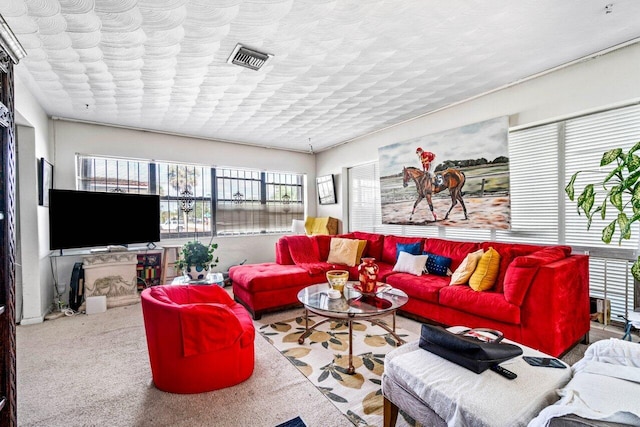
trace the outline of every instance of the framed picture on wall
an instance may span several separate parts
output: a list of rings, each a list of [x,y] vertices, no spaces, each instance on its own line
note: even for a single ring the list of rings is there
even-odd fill
[[[335,189],[333,173],[330,175],[321,176],[316,178],[319,203],[320,205],[337,204]]]
[[[38,187],[39,205],[47,207],[49,206],[49,190],[53,188],[53,165],[48,162],[42,157],[38,162]]]

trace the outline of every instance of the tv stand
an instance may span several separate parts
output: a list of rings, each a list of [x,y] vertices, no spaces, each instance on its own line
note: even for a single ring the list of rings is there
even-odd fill
[[[109,252],[108,248],[93,248],[95,249],[90,249],[89,252],[90,254],[107,253]]]
[[[139,296],[137,290],[137,266],[138,262],[136,253],[125,251],[117,251],[83,256],[85,298],[103,295],[107,297],[107,308],[133,304],[139,302]]]
[[[63,303],[67,302],[68,285],[74,263],[73,257],[82,258],[83,267],[85,271],[85,297],[92,296],[106,295],[108,308],[135,303],[139,302],[138,287],[138,254],[149,254],[149,249],[145,246],[134,247],[130,246],[121,251],[109,252],[107,248],[90,248],[55,250],[50,252],[49,256],[53,274],[54,294]],[[122,297],[112,297],[108,294],[113,286],[117,291],[111,292],[126,295]],[[59,258],[62,269],[58,272],[58,262]],[[103,293],[97,293],[96,286]],[[61,291],[59,285],[66,289]],[[79,310],[85,310],[83,305]],[[160,271],[154,274],[159,275]]]
[[[88,255],[108,253],[117,252],[113,250],[109,250],[109,245],[108,247],[90,248],[68,249],[63,249],[52,251],[49,256],[53,258],[61,257],[74,256],[83,256]],[[118,252],[145,252],[151,249],[147,246],[135,246],[137,247],[127,246],[113,245],[112,248],[124,248],[117,251]]]

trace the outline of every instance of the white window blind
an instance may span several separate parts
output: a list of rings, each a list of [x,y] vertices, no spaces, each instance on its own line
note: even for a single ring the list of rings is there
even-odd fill
[[[397,225],[383,225],[381,217],[381,203],[378,161],[370,163],[353,167],[348,169],[349,185],[349,231],[356,231],[375,232],[385,234],[408,235],[404,233],[405,227]]]
[[[509,140],[510,178],[511,232],[498,232],[499,240],[509,241],[513,240],[531,243],[543,243],[550,244],[559,242],[558,229],[558,192],[559,188],[558,163],[558,124],[547,125],[509,133]]]
[[[492,230],[488,229],[480,229],[478,228],[468,229],[456,227],[431,227],[434,228],[442,228],[441,237],[453,240],[476,241],[487,241],[492,240],[491,233],[492,235]]]
[[[634,292],[633,285],[633,278],[630,271],[632,261],[604,258],[590,256],[590,296],[596,298],[609,299],[611,307],[611,320],[616,321],[620,321],[620,315],[625,315],[629,311],[633,311],[633,296]]]
[[[349,182],[349,230],[353,231],[374,232],[377,230],[376,225],[380,223],[378,218],[380,210],[379,179],[377,171],[377,163],[370,163],[363,165],[353,167],[348,170]]]
[[[566,162],[564,182],[568,182],[572,174],[580,170],[587,171],[580,174],[575,182],[576,200],[587,183],[593,183],[603,179],[612,167],[599,168],[599,164],[603,153],[614,148],[621,148],[626,151],[640,140],[640,106],[637,105],[569,120],[566,123],[565,147],[566,153]],[[613,208],[609,207],[609,213],[604,221],[597,214],[588,232],[586,228],[587,222],[585,215],[578,215],[575,201],[571,202],[566,198],[566,243],[570,245],[590,247],[600,247],[612,251],[616,249],[626,249],[635,251],[638,247],[638,226],[634,226],[632,230],[632,238],[628,240],[623,240],[621,246],[616,245],[619,234],[614,235],[615,241],[608,245],[601,241],[602,229],[615,218]],[[595,206],[599,206],[604,198],[596,198]]]

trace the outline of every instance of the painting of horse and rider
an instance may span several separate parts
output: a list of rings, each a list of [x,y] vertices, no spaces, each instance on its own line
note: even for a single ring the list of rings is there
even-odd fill
[[[455,226],[469,228],[510,229],[508,133],[508,118],[506,116],[384,146],[379,148],[380,186],[383,224]]]

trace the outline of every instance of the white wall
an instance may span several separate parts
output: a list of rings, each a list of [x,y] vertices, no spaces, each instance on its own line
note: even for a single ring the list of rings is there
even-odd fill
[[[315,182],[315,160],[313,155],[265,148],[135,130],[52,119],[52,139],[55,146],[54,184],[56,188],[75,189],[75,153],[200,164],[212,166],[240,167],[266,170],[292,172],[306,174],[309,182]],[[274,261],[275,257],[274,245],[280,235],[260,235],[248,237],[216,237],[213,241],[219,245],[216,253],[220,261],[215,270],[224,271],[230,266],[246,259],[248,263],[254,263]],[[68,282],[74,262],[78,260],[75,256],[56,259],[60,280]],[[315,214],[316,188],[312,185],[306,195],[309,215]],[[160,244],[183,244],[187,239],[163,240]]]
[[[307,174],[308,182],[315,183],[315,160],[312,154],[299,153],[135,130],[49,119],[23,84],[16,78],[16,107],[18,127],[19,183],[19,262],[27,267],[18,271],[18,293],[16,305],[22,308],[22,317],[17,319],[23,324],[42,322],[54,299],[53,268],[61,286],[68,292],[73,263],[81,259],[77,257],[60,257],[49,260],[48,208],[38,206],[37,181],[37,158],[44,157],[54,165],[54,188],[75,189],[75,153],[171,161],[217,166],[240,167]],[[224,237],[213,240],[219,245],[216,253],[220,260],[217,269],[221,271],[245,259],[250,263],[274,261],[274,246],[278,235],[261,235],[249,237]],[[315,215],[316,190],[312,184],[307,195],[307,215]],[[188,239],[171,239],[160,243],[180,245]]]
[[[17,130],[17,224],[18,228],[16,282],[16,312],[17,320],[24,324],[41,322],[53,299],[53,283],[48,254],[48,208],[38,206],[37,169],[37,159],[44,157],[51,162],[53,150],[49,140],[49,122],[45,113],[20,79],[15,78],[15,102]],[[20,64],[16,68],[16,75],[20,73]]]
[[[510,87],[410,121],[358,139],[343,145],[316,154],[316,171],[318,176],[332,173],[340,175],[342,181],[347,179],[345,168],[378,160],[378,147],[505,115],[509,116],[511,127],[535,124],[615,106],[620,106],[640,101],[640,43],[592,59],[584,61]],[[322,206],[318,208],[318,216],[347,212],[346,185],[338,185],[338,205]],[[343,223],[346,232],[349,224]]]

